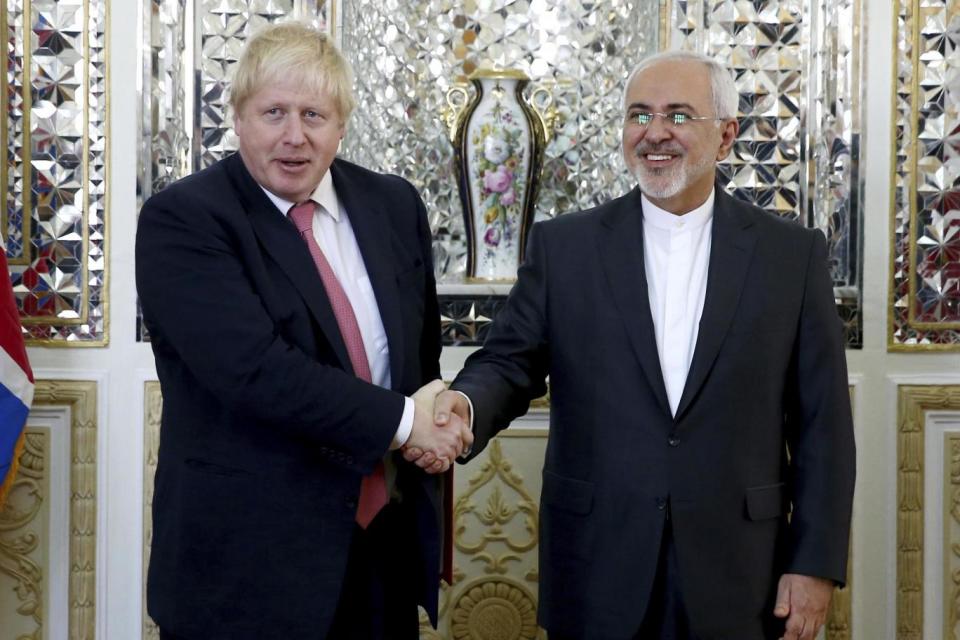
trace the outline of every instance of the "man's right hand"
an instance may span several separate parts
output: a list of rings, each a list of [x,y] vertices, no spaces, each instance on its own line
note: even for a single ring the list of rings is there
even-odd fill
[[[441,392],[446,393],[445,386],[441,380],[435,380],[420,388],[412,397],[415,408],[413,426],[409,437],[403,448],[406,459],[413,462],[429,473],[437,473],[446,471],[455,458],[459,456],[463,450],[462,430],[441,427],[434,423],[434,401]],[[408,455],[411,450],[421,454],[415,457]]]
[[[470,405],[464,395],[455,391],[445,390],[437,396],[434,406],[434,422],[439,426],[447,426],[458,417],[469,430],[471,423],[471,418]],[[472,435],[471,433],[470,441],[467,445],[472,444]]]
[[[471,425],[470,405],[463,395],[457,392],[444,390],[435,397],[435,402],[432,406],[433,420],[436,427],[450,431],[459,432],[462,444],[458,456],[469,450],[474,440]],[[409,442],[403,448],[403,453],[406,460],[414,463],[432,473],[439,471],[444,471],[446,467],[440,468],[436,466],[437,459],[431,453]],[[420,390],[424,391],[429,388],[425,387]]]

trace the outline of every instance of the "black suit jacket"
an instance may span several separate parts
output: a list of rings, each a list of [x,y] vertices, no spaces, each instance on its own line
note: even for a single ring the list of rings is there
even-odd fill
[[[517,282],[482,349],[471,357],[453,385],[473,399],[475,414],[473,455],[545,390],[544,378],[549,374],[551,389],[550,431],[543,474],[540,520],[540,622],[548,630],[577,637],[628,638],[638,629],[654,577],[665,519],[670,513],[685,601],[694,631],[704,638],[738,638],[744,623],[770,611],[778,577],[786,571],[844,581],[854,480],[855,454],[841,326],[835,309],[823,235],[739,201],[717,189],[706,297],[693,359],[676,417],[671,416],[658,358],[644,269],[641,200],[639,190],[594,209],[535,225]]]
[[[440,334],[429,229],[421,199],[409,183],[337,159],[331,168],[337,194],[348,213],[367,269],[389,344],[392,389],[379,388],[355,378],[327,295],[304,241],[248,173],[239,155],[234,155],[150,197],[140,214],[136,249],[137,286],[151,338],[164,401],[153,510],[154,524],[148,583],[148,609],[157,624],[174,634],[196,638],[324,638],[341,589],[361,480],[387,452],[403,411],[403,397],[439,375]],[[440,550],[438,480],[399,460],[397,484],[404,497],[403,507],[416,525],[396,533],[398,551],[414,555],[423,573],[410,576],[410,585],[432,617],[436,617]]]

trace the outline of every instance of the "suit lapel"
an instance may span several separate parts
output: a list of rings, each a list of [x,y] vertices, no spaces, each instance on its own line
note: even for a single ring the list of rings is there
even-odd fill
[[[404,348],[399,294],[396,277],[395,260],[393,248],[393,228],[388,218],[389,212],[385,209],[383,199],[371,197],[371,185],[364,182],[342,162],[335,161],[331,169],[337,196],[348,215],[375,295],[380,317],[388,341],[392,385],[396,388],[401,382]]]
[[[353,374],[352,366],[324,286],[317,273],[317,268],[305,244],[294,227],[269,199],[246,169],[239,154],[235,154],[227,160],[228,173],[246,207],[251,224],[265,251],[283,270],[300,293],[336,354],[342,368]]]
[[[713,219],[713,224],[705,303],[699,326],[698,337],[690,368],[676,414],[678,420],[691,403],[707,378],[724,340],[739,303],[744,282],[753,252],[757,234],[752,221],[745,215],[735,199],[721,188],[717,188]]]
[[[650,310],[647,283],[645,272],[642,226],[642,207],[639,189],[635,189],[601,214],[601,232],[597,249],[616,306],[626,326],[627,334],[657,401],[668,417],[670,412],[657,349],[654,327]]]

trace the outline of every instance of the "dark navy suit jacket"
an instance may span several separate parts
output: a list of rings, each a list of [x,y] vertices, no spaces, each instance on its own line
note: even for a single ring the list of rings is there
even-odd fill
[[[748,638],[748,623],[771,611],[778,578],[784,571],[845,581],[855,466],[855,454],[842,330],[835,308],[823,235],[734,199],[719,188],[716,193],[706,296],[693,359],[675,418],[671,415],[660,368],[644,270],[641,198],[638,190],[591,210],[534,225],[519,278],[481,351],[474,353],[452,386],[471,397],[475,411],[473,456],[546,390],[544,380],[549,374],[551,411],[540,510],[540,623],[549,631],[574,638],[629,638],[639,629],[655,575],[665,519],[670,514],[684,600],[694,632],[704,638]]]
[[[154,525],[148,581],[148,611],[155,621],[169,632],[191,638],[324,638],[341,590],[361,480],[387,452],[403,411],[404,397],[439,375],[440,333],[429,229],[421,199],[409,183],[337,159],[330,168],[337,194],[348,213],[373,287],[389,345],[392,389],[379,388],[355,378],[330,304],[309,252],[293,225],[278,211],[246,169],[239,155],[234,155],[170,186],[148,200],[140,214],[136,250],[137,286],[153,346],[164,402],[153,508]],[[440,556],[438,480],[400,459],[397,482],[415,530],[397,532],[398,549],[416,556],[423,573],[408,577],[421,602],[435,620]]]

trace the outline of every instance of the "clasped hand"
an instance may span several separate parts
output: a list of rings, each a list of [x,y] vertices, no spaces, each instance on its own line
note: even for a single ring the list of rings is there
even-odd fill
[[[435,380],[420,388],[412,397],[415,407],[413,427],[409,437],[402,449],[404,458],[431,474],[445,472],[456,459],[472,446],[473,438],[469,423],[469,405],[463,397],[453,391],[447,391],[443,381]]]

